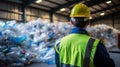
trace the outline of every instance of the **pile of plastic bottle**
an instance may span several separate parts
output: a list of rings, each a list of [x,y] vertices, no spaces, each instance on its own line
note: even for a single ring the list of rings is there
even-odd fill
[[[12,21],[2,22],[1,20],[0,25],[0,66],[5,67],[5,66],[8,67],[20,66],[21,67],[30,62],[35,60],[36,55],[30,50],[29,51],[28,45],[30,45],[29,42],[29,40],[27,40],[27,36],[21,33],[20,29],[17,28],[17,26],[16,21]]]
[[[51,23],[45,22],[41,19],[40,18],[34,21],[31,21],[27,23],[18,23],[15,21],[8,21],[6,22],[0,21],[0,66],[4,66],[2,67],[9,66],[13,67],[16,66],[24,66],[26,64],[30,64],[32,62],[46,62],[48,64],[54,64],[55,62],[54,57],[54,50],[53,46],[54,46],[56,41],[66,35],[69,34],[71,28],[71,24],[70,26],[69,23]],[[91,36],[95,37],[102,40],[104,38],[106,40],[105,44],[107,48],[111,47],[111,45],[116,45],[117,43],[117,35],[118,31],[115,29],[106,25],[102,24],[98,25],[96,25],[91,27],[87,27],[88,32],[92,32]]]
[[[39,18],[38,20],[29,22],[27,23],[18,23],[15,21],[10,21],[4,22],[0,21],[0,66],[22,66],[31,62],[45,62],[49,64],[54,64],[54,49],[53,47],[57,39],[58,39],[64,36],[69,33],[69,28],[70,26],[65,23],[56,23],[58,24],[48,23],[44,22],[43,20]]]
[[[97,25],[87,27],[88,32],[90,32],[92,37],[94,37],[100,39],[101,41],[105,46],[105,47],[109,49],[110,48],[114,46],[117,46],[118,44],[118,35],[117,37],[119,30],[116,29],[110,26],[103,24],[99,24]]]

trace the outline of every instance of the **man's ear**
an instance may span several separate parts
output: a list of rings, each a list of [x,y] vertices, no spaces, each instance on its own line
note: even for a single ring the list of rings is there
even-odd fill
[[[70,19],[70,24],[73,25],[73,21],[71,20]]]
[[[73,25],[73,23],[71,19],[70,21],[70,25]]]

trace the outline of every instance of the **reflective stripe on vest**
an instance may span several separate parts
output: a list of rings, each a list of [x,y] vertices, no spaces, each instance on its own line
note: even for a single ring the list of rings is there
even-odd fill
[[[84,67],[89,67],[90,60],[90,56],[93,44],[94,44],[95,39],[91,38],[90,38],[88,42],[87,47],[85,54],[84,61]]]
[[[96,38],[92,45],[90,53],[89,52],[87,56],[85,56],[86,54],[87,50],[85,50],[90,48],[86,48],[90,46],[89,44],[88,46],[89,41],[89,39],[91,43],[91,39],[94,40],[91,38],[89,37],[91,36],[80,34],[70,34],[70,35],[63,37],[60,43],[60,47],[59,51],[60,57],[60,62],[65,65],[65,63],[68,67],[69,65],[75,67],[73,66],[78,67],[84,67],[86,64],[86,60],[85,62],[84,60],[85,57],[90,57],[87,59],[91,60],[88,62],[87,60],[87,65],[88,63],[89,67],[94,67],[93,61],[95,52],[96,50],[97,44],[98,46],[99,40],[97,39]],[[84,65],[84,61],[85,63]],[[63,67],[62,65],[61,67]]]

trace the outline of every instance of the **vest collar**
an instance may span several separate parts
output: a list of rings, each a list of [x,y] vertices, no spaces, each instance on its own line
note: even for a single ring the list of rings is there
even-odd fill
[[[88,32],[84,29],[75,27],[71,29],[70,34],[75,33],[81,34],[85,34],[88,35]]]

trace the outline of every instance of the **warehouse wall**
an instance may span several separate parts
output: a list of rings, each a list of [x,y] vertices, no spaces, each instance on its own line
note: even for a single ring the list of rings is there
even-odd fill
[[[101,18],[94,21],[94,24],[105,24],[111,26],[113,26],[112,21],[112,16],[106,16],[108,17]],[[116,15],[115,17],[114,15],[114,28],[118,29],[119,31],[120,29],[120,15]]]
[[[53,18],[54,22],[68,22],[69,21],[67,17],[62,16],[54,14],[53,16],[54,20]]]
[[[23,7],[19,4],[14,3],[0,2],[0,19],[3,20],[3,19],[6,20],[14,20],[21,21],[22,19],[21,14],[22,16],[21,7]],[[39,9],[31,7],[27,7],[26,10],[26,20],[28,21],[32,20],[36,20],[37,18],[41,18],[49,22],[50,21],[50,17],[48,12],[42,11]],[[53,17],[53,21],[58,22],[59,21],[63,22],[68,21],[68,18],[63,16],[54,14]]]
[[[37,18],[41,18],[44,19],[49,20],[50,16],[49,18],[49,13],[44,11],[39,10],[39,9],[28,7],[26,9],[26,19],[27,21],[36,20]]]
[[[120,31],[120,15],[118,16],[113,17],[115,18],[115,28],[119,29]]]
[[[97,19],[94,23],[97,24],[105,24],[111,26],[112,26],[112,20],[110,16],[109,17]]]
[[[15,4],[11,4],[2,2],[0,2],[0,17],[3,21],[3,19],[7,20],[6,19],[12,20],[10,19],[15,19],[19,21],[20,19],[21,21],[21,14],[23,14],[19,11],[21,11],[20,5]]]

